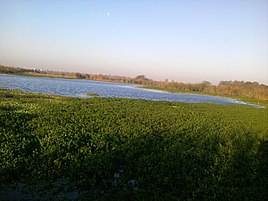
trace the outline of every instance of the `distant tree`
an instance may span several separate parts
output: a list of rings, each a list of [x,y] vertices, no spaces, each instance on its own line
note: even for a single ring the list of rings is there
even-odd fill
[[[138,75],[138,77],[137,75],[135,79],[140,80],[148,80],[148,77],[147,79],[145,75]]]
[[[212,84],[208,81],[203,81],[201,84],[207,86]]]
[[[83,79],[85,77],[80,73],[75,73],[75,77],[79,79]]]
[[[230,85],[232,82],[233,81],[220,81],[219,85]]]

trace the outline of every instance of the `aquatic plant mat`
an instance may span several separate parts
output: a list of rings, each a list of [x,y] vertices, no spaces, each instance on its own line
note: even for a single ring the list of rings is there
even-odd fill
[[[172,200],[267,200],[268,162],[268,108],[257,109],[252,107],[235,105],[223,105],[203,103],[197,104],[123,99],[100,98],[96,97],[87,99],[72,98],[28,93],[0,89],[0,200]]]

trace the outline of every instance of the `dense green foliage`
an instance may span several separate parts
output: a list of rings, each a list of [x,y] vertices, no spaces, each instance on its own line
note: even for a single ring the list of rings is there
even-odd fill
[[[256,200],[263,200],[267,199],[266,191],[268,179],[267,175],[268,159],[268,110],[236,105],[196,104],[125,99],[94,98],[84,99],[35,94],[0,89],[0,184],[5,185],[14,180],[29,180],[49,179],[54,180],[65,176],[76,182],[80,188],[93,191],[91,199],[108,200]]]

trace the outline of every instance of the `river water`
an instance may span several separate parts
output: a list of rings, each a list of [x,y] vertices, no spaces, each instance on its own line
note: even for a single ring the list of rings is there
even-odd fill
[[[21,90],[29,92],[36,92],[46,94],[53,94],[62,96],[79,97],[89,97],[85,94],[97,94],[103,97],[140,99],[164,101],[181,102],[196,103],[203,102],[221,104],[231,104],[250,105],[254,107],[260,107],[255,105],[249,104],[242,102],[229,98],[225,98],[213,96],[200,95],[196,94],[182,94],[163,92],[152,90],[137,88],[137,85],[131,84],[125,84],[108,82],[104,82],[88,80],[74,79],[54,78],[38,77],[18,76],[12,75],[0,74],[0,88]]]

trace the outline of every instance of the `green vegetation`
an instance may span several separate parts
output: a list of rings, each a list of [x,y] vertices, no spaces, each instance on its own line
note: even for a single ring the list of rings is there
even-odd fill
[[[268,101],[266,98],[259,100],[261,99],[252,98],[245,96],[233,95],[223,94],[219,93],[219,94],[209,92],[199,91],[190,91],[188,90],[182,91],[170,88],[164,87],[155,86],[143,85],[139,85],[138,88],[150,89],[155,90],[164,91],[172,93],[189,94],[196,94],[213,96],[217,96],[229,98],[235,99],[239,101],[241,101],[252,104],[268,107]]]
[[[93,93],[88,93],[84,95],[89,96],[95,97],[99,96],[99,94]]]
[[[212,85],[209,81],[205,81],[201,83],[193,84],[189,83],[167,82],[160,82],[154,81],[153,83],[142,86],[144,88],[162,90],[174,93],[193,93],[204,94],[215,95],[226,96],[247,98],[261,100],[268,100],[268,86],[255,82],[233,81],[222,81],[217,85]]]
[[[266,192],[268,185],[268,110],[236,105],[222,105],[202,103],[196,104],[154,101],[103,98],[95,97],[88,99],[72,98],[28,93],[0,89],[0,189],[9,185],[14,181],[23,181],[30,183],[37,183],[45,180],[54,181],[67,177],[73,187],[89,192],[85,199],[96,200],[245,200],[267,200]],[[40,188],[41,182],[36,186]],[[50,188],[44,184],[44,188]]]

